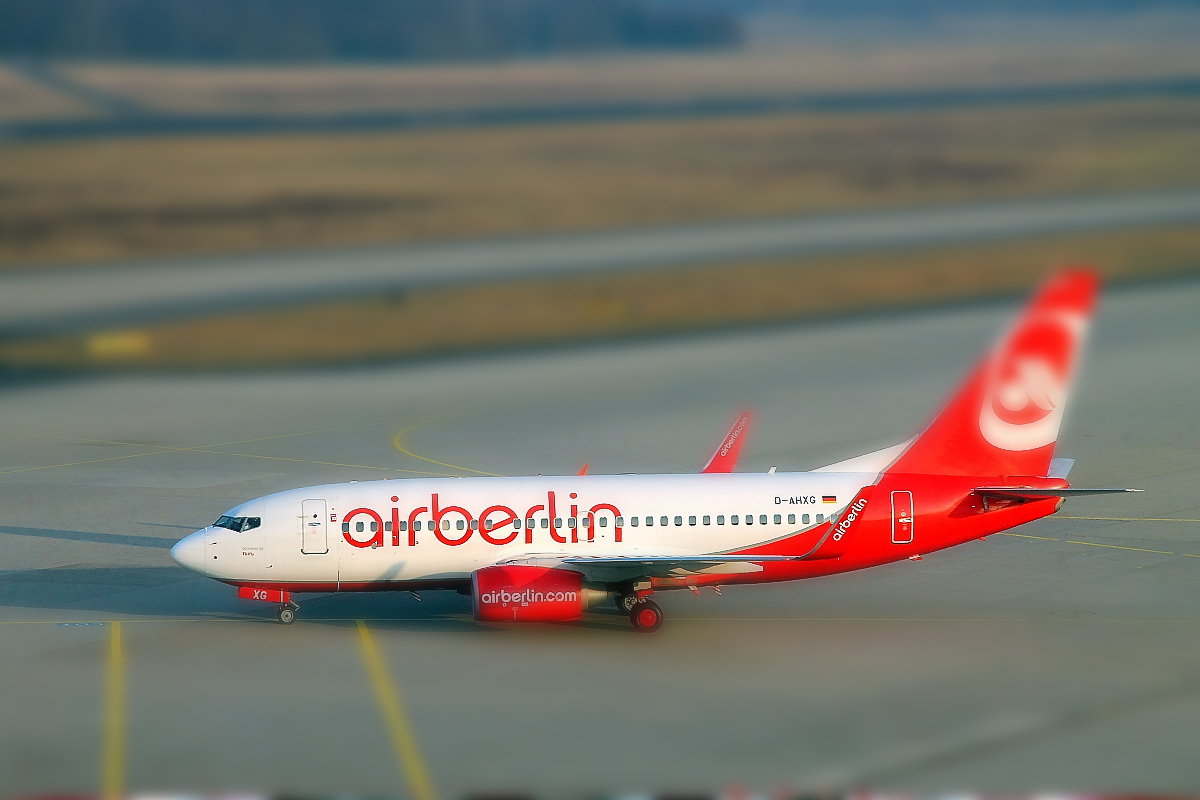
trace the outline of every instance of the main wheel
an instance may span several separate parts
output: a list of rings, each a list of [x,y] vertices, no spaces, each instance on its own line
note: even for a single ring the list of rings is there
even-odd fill
[[[618,593],[615,598],[615,604],[618,610],[624,614],[630,614],[638,601],[636,594],[630,593]]]
[[[295,610],[289,606],[281,606],[277,612],[278,621],[284,624],[290,624],[294,622],[295,618]]]
[[[635,630],[645,633],[651,633],[656,631],[663,625],[664,617],[661,608],[651,600],[645,600],[636,604],[630,614],[630,620]]]

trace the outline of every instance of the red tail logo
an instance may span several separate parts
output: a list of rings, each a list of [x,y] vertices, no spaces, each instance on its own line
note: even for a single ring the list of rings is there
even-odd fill
[[[1081,269],[1059,272],[1044,285],[999,343],[988,353],[940,415],[892,466],[890,472],[987,476],[1040,476],[1046,473],[1064,413],[1069,386],[1081,349],[1097,288],[1096,275]]]
[[[1081,341],[1086,331],[1087,321],[1083,314],[1066,309],[1030,315],[1020,320],[1016,329],[994,354],[979,418],[980,431],[986,441],[999,448],[1011,451],[1029,450],[1055,443],[1064,410],[1068,386]]]

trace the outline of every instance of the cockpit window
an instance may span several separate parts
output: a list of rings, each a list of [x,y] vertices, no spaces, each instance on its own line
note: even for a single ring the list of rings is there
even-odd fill
[[[245,532],[261,526],[261,518],[257,517],[241,517],[221,516],[212,526],[224,528],[237,532]]]

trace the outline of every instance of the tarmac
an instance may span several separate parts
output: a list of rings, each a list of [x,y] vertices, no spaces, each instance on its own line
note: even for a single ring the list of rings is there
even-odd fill
[[[122,263],[69,268],[10,270],[0,273],[0,336],[92,329],[104,325],[128,326],[222,311],[244,310],[305,301],[324,301],[379,292],[519,278],[554,277],[674,265],[691,265],[748,259],[840,254],[1195,223],[1200,220],[1200,187],[1181,187],[1160,191],[1035,198],[859,211],[551,235],[533,235],[374,247]]]
[[[451,593],[305,596],[295,625],[278,625],[269,606],[236,599],[232,589],[174,566],[169,545],[243,500],[277,490],[331,481],[401,479],[421,474],[544,473],[684,472],[698,470],[741,406],[757,411],[738,470],[806,470],[903,440],[919,430],[1014,309],[1009,303],[658,340],[356,369],[250,375],[121,376],[5,386],[0,402],[0,798],[29,792],[272,791],[420,798],[527,790],[545,797],[625,792],[842,787],[912,791],[1200,791],[1200,343],[1200,280],[1112,290],[1098,315],[1086,368],[1067,415],[1058,454],[1079,459],[1070,479],[1078,486],[1140,486],[1146,494],[1071,500],[1059,516],[913,561],[801,583],[661,595],[668,623],[656,636],[637,635],[613,611],[600,610],[578,625],[507,628],[474,623],[467,599]]]

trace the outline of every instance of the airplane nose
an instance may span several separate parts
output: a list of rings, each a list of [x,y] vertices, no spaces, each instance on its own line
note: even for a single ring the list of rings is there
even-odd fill
[[[205,565],[205,554],[204,531],[197,531],[176,543],[170,550],[170,557],[179,565],[197,572],[203,572]]]

